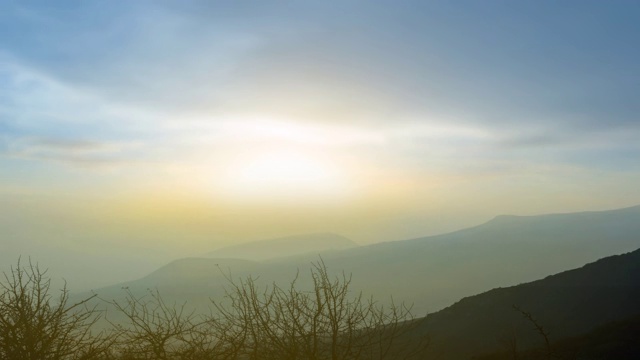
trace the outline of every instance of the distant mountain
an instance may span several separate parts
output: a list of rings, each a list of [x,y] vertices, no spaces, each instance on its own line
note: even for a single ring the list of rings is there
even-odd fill
[[[99,298],[108,302],[115,300],[122,301],[128,291],[137,297],[148,296],[150,291],[158,290],[168,303],[183,303],[188,302],[189,308],[197,308],[205,312],[209,306],[211,298],[220,299],[225,295],[225,286],[230,285],[225,278],[231,274],[235,278],[236,273],[230,273],[231,269],[243,269],[248,273],[260,273],[264,267],[260,263],[244,260],[230,259],[186,258],[177,260],[168,264],[140,279],[102,288],[97,290],[92,290]],[[75,294],[73,300],[86,298],[88,294]],[[118,313],[111,313],[112,319],[114,315]]]
[[[463,297],[498,287],[508,286],[541,278],[548,275],[577,267],[604,257],[628,252],[640,248],[640,206],[608,211],[530,216],[500,216],[484,224],[452,233],[409,240],[377,244],[343,251],[325,260],[330,267],[337,270],[345,269],[354,274],[354,285],[362,289],[376,289],[376,295],[393,294],[396,299],[402,299],[414,304],[417,311],[435,311]]]
[[[394,300],[415,304],[413,310],[418,316],[439,310],[466,296],[477,294],[492,288],[511,286],[577,267],[604,257],[631,251],[640,248],[640,206],[619,210],[533,216],[501,216],[481,225],[447,234],[416,239],[390,242],[326,252],[321,255],[330,272],[352,274],[352,288],[383,301],[393,296]],[[96,291],[108,297],[118,295],[112,291],[124,286],[140,289],[157,287],[161,292],[175,295],[178,302],[221,295],[225,281],[215,264],[222,264],[222,259],[181,259],[142,279]],[[231,270],[234,278],[252,275],[258,276],[265,285],[274,281],[286,285],[300,271],[299,285],[305,287],[309,284],[308,271],[310,262],[319,260],[316,251],[305,254],[279,258],[258,262],[246,261],[224,262],[221,268]],[[271,251],[266,242],[258,247],[265,252]]]
[[[601,326],[615,321],[632,320],[599,331],[624,339],[633,336],[640,344],[640,334],[626,334],[624,328],[637,328],[640,311],[640,249],[630,253],[605,258],[577,269],[571,270],[536,281],[511,287],[495,289],[481,294],[465,298],[451,306],[428,316],[420,332],[431,335],[434,352],[441,354],[441,360],[469,359],[472,355],[503,349],[507,343],[515,339],[520,350],[539,346],[545,343],[532,324],[519,312],[514,310],[514,305],[531,314],[535,319],[549,334],[552,342],[571,337],[581,336]],[[571,342],[565,341],[557,350],[566,352]],[[580,344],[580,340],[574,340],[573,348]]]
[[[352,241],[340,235],[329,233],[312,234],[298,235],[258,241],[251,242],[219,249],[207,254],[208,257],[219,258],[232,258],[258,261],[271,259],[312,253],[314,256],[322,252],[343,250],[359,246]]]

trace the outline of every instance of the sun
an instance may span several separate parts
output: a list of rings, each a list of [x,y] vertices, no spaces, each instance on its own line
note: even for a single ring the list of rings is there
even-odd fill
[[[251,186],[280,187],[298,186],[303,187],[314,187],[323,186],[328,182],[332,181],[332,175],[330,169],[316,159],[296,153],[283,153],[272,153],[259,156],[252,160],[241,169],[237,179],[240,184],[245,184]]]
[[[316,198],[340,196],[344,194],[346,183],[344,174],[340,169],[338,162],[325,155],[294,148],[258,151],[243,154],[234,160],[233,164],[227,168],[227,173],[222,185],[225,193],[229,196],[255,200],[276,197]]]

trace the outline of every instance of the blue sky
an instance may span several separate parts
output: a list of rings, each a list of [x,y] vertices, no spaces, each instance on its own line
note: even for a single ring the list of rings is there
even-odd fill
[[[10,136],[33,136],[74,140],[109,140],[145,136],[120,127],[123,120],[107,113],[111,107],[133,107],[142,112],[161,112],[165,117],[201,114],[214,118],[216,114],[265,113],[295,117],[297,121],[370,123],[412,121],[433,122],[436,116],[502,133],[501,146],[516,147],[562,145],[587,139],[595,133],[618,147],[620,133],[637,132],[639,52],[637,45],[639,5],[628,1],[504,2],[306,2],[249,4],[245,2],[116,2],[5,2],[2,6],[2,130]],[[58,86],[78,97],[70,99],[59,91]],[[93,112],[95,105],[105,107],[105,114]],[[44,113],[34,114],[32,107],[40,108]],[[82,124],[61,128],[67,122]]]
[[[500,213],[534,213],[609,208],[640,203],[640,118],[640,46],[640,3],[632,1],[143,1],[5,1],[0,4],[0,197],[25,205],[21,215],[0,204],[0,213],[11,214],[13,223],[36,224],[52,221],[39,215],[44,209],[61,205],[69,230],[82,221],[86,234],[102,233],[104,222],[83,218],[71,203],[86,201],[112,210],[92,217],[115,216],[124,206],[145,214],[150,199],[171,198],[160,208],[194,202],[192,213],[208,206],[228,215],[192,237],[218,239],[220,244],[314,230],[342,232],[362,242],[388,240],[450,230],[482,221]],[[291,210],[282,210],[248,231],[241,223],[263,209],[285,204],[320,220],[300,219],[294,227]],[[143,237],[149,214],[134,221],[137,230],[121,230],[133,238]],[[61,240],[60,246],[77,246]]]

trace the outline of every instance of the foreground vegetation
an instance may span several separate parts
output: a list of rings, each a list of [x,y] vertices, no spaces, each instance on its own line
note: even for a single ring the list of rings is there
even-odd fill
[[[0,282],[0,359],[14,360],[149,359],[310,359],[397,359],[422,358],[427,345],[426,338],[416,338],[408,335],[420,322],[414,319],[409,309],[402,304],[381,305],[374,300],[352,292],[350,288],[351,279],[344,274],[336,277],[330,275],[324,263],[320,261],[312,266],[313,288],[306,291],[297,288],[295,278],[287,288],[276,285],[261,288],[252,277],[235,281],[228,273],[226,297],[211,302],[211,314],[204,316],[187,310],[186,304],[179,305],[165,302],[159,292],[153,290],[140,298],[127,290],[125,301],[96,302],[96,295],[71,303],[66,285],[58,292],[53,290],[46,273],[30,262],[26,267],[19,262]],[[110,324],[109,329],[97,330],[96,323],[106,320],[102,304],[114,308],[127,321]]]

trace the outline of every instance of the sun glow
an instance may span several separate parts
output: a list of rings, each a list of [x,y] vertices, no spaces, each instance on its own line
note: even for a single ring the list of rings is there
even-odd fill
[[[338,164],[330,158],[299,149],[281,149],[262,152],[248,153],[239,156],[228,169],[226,178],[222,184],[225,194],[236,198],[259,199],[278,197],[303,197],[307,199],[315,197],[341,197],[345,195],[347,184],[345,175],[339,168]]]

